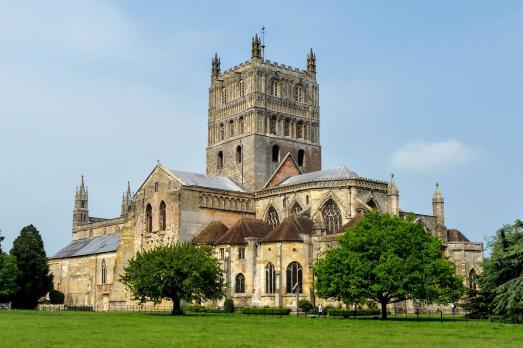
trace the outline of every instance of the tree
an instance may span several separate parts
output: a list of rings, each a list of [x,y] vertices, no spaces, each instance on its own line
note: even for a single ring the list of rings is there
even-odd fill
[[[178,243],[159,247],[148,251],[140,252],[134,256],[124,270],[125,274],[121,277],[121,281],[129,287],[135,299],[142,303],[149,301],[160,303],[162,299],[168,299],[173,301],[172,315],[183,314],[180,305],[181,300],[202,302],[208,299],[221,299],[224,294],[223,290],[224,284],[219,261],[215,258],[213,249],[209,246],[197,245],[193,243]]]
[[[505,320],[513,322],[523,322],[523,221],[517,220],[511,225],[506,225],[497,231],[497,235],[488,243],[492,251],[490,258],[485,260],[483,264],[483,272],[479,279],[480,290],[486,298],[490,300],[490,306],[494,314],[502,316]]]
[[[393,216],[372,211],[353,227],[347,230],[339,239],[340,247],[327,252],[324,258],[317,261],[314,266],[315,288],[319,296],[325,298],[333,297],[346,303],[361,303],[369,299],[381,304],[382,320],[387,318],[386,304],[412,299],[434,303],[448,303],[459,298],[463,291],[462,280],[454,275],[454,268],[451,262],[441,256],[442,242],[425,229],[422,225],[414,223],[412,215],[405,220]]]
[[[18,276],[19,276],[19,272],[16,261],[16,258],[10,255],[0,253],[0,302],[8,302],[11,298],[18,290],[19,288],[16,281]]]
[[[16,258],[16,262],[20,273],[16,281],[19,288],[13,298],[13,307],[18,308],[26,308],[31,309],[36,307],[39,298],[47,294],[53,288],[53,276],[49,273],[49,269],[42,239],[39,232],[32,224],[22,229],[19,236],[15,239],[10,254]]]

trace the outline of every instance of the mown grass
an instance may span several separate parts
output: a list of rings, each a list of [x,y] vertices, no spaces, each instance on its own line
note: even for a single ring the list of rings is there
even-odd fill
[[[0,313],[0,347],[178,347],[182,346],[229,347],[411,347],[523,347],[523,326],[495,323],[487,321],[431,321],[391,320],[387,321],[348,319],[341,320],[282,317],[226,316],[222,315],[173,317],[168,315],[136,313],[65,312],[4,311]]]

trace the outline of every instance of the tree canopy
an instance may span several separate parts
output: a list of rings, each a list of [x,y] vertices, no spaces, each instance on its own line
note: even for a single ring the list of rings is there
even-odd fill
[[[172,314],[182,314],[180,300],[189,301],[195,300],[199,302],[211,299],[221,299],[224,295],[223,290],[224,286],[221,268],[219,262],[214,255],[212,247],[190,243],[178,243],[165,246],[160,246],[154,249],[137,253],[129,262],[121,281],[129,287],[133,295],[133,299],[137,300],[141,303],[151,301],[158,304],[164,299],[170,299],[173,303]]]
[[[316,262],[314,268],[315,288],[319,296],[325,298],[334,298],[348,303],[361,303],[372,299],[381,304],[382,318],[387,319],[386,304],[412,299],[434,303],[448,303],[458,299],[463,291],[462,280],[454,274],[454,267],[450,261],[442,257],[442,244],[440,240],[425,229],[423,225],[414,223],[411,216],[404,220],[394,216],[372,212],[367,215],[353,227],[344,232],[339,241],[339,248],[329,250],[324,257]]]
[[[478,295],[490,301],[490,309],[494,314],[502,316],[506,320],[514,322],[523,322],[523,221],[517,220],[511,225],[506,225],[497,231],[496,237],[489,242],[489,246],[492,251],[490,258],[486,259],[483,264],[483,273],[479,278],[480,292]]]
[[[49,272],[49,269],[42,239],[39,232],[32,224],[22,229],[19,236],[15,239],[10,254],[15,257],[18,268],[20,272],[17,278],[16,282],[19,288],[13,298],[13,307],[18,308],[27,308],[31,309],[36,307],[39,298],[45,295],[52,289],[53,285],[52,281],[53,277]]]

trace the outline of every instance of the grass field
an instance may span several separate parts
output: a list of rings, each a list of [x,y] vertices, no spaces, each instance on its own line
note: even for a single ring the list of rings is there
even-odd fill
[[[494,347],[498,348],[511,347],[523,347],[523,326],[495,323],[487,321],[439,321],[421,322],[405,320],[391,320],[387,321],[348,319],[341,320],[286,317],[281,318],[230,316],[196,316],[172,317],[168,315],[136,313],[1,311],[0,316],[0,347],[153,347],[174,346],[241,347],[398,347]]]

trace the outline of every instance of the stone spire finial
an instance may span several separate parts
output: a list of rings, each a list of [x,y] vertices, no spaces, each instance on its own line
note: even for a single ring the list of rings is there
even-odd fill
[[[433,214],[436,219],[436,224],[442,225],[442,227],[445,223],[444,210],[444,200],[439,187],[439,183],[436,183],[436,186],[432,201],[433,209]]]
[[[252,40],[251,47],[251,58],[254,59],[260,59],[262,58],[261,53],[261,41],[257,34],[256,33]]]
[[[433,197],[433,202],[442,203],[444,200],[439,187],[439,183],[436,183],[435,187],[435,191]]]
[[[307,72],[313,74],[317,73],[316,72],[316,58],[315,54],[311,48],[307,56]]]
[[[220,68],[221,63],[220,59],[217,54],[216,52],[215,55],[212,59],[212,64],[211,73],[213,77],[216,77],[220,74],[221,70],[221,66]]]
[[[394,175],[395,174],[391,174],[391,178],[388,184],[388,195],[398,195],[399,193]]]

